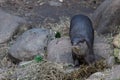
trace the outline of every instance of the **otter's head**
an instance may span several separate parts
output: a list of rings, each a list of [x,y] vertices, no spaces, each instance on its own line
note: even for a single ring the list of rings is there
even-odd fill
[[[72,50],[75,54],[80,56],[85,55],[88,51],[88,47],[85,40],[84,39],[80,39],[82,40],[76,38],[76,40],[75,38],[72,42],[71,40],[72,46]]]

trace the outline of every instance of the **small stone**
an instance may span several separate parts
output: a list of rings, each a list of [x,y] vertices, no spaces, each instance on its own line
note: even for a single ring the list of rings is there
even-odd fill
[[[57,1],[49,1],[49,5],[52,6],[57,6],[55,7],[60,6],[63,4]]]
[[[24,62],[20,62],[19,65],[20,67],[28,65],[32,63],[34,61],[22,61]]]
[[[120,34],[119,34],[115,36],[113,40],[113,45],[118,48],[120,48]]]
[[[63,2],[63,0],[58,0],[61,2]]]

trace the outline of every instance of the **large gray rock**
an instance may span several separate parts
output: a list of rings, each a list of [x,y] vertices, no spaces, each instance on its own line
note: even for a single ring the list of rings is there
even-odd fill
[[[112,44],[109,44],[107,39],[105,37],[101,36],[95,35],[94,46],[94,53],[99,56],[105,59],[108,66],[110,67],[114,65],[115,64],[115,60],[113,54],[113,49],[111,45]],[[99,58],[100,57],[95,57],[98,58]],[[99,60],[100,59],[98,59],[98,60]]]
[[[113,50],[111,46],[107,41],[107,39],[105,39],[105,38],[101,36],[95,35],[94,44],[94,53],[101,56],[106,59],[108,59],[112,54],[113,56]]]
[[[110,70],[107,70],[103,72],[98,72],[93,74],[87,79],[85,80],[119,80],[120,78],[120,73],[119,75],[120,71],[120,65],[118,65],[114,67]]]
[[[6,2],[6,0],[0,0],[0,3],[2,3]]]
[[[94,24],[94,26],[96,30],[99,34],[114,33],[118,33],[119,32],[120,18],[119,19],[120,15],[120,0],[104,0],[104,1],[95,11],[92,16],[92,20]]]
[[[97,72],[93,74],[87,79],[85,80],[101,80],[106,76],[101,72]]]
[[[13,57],[20,60],[29,60],[33,58],[34,56],[39,54],[44,57],[45,50],[50,39],[51,39],[52,35],[50,31],[46,29],[36,28],[29,30],[25,32],[19,37],[17,38],[16,43],[15,41],[11,47],[10,46],[9,54]]]
[[[59,63],[64,64],[73,64],[72,52],[71,47],[70,39],[68,38],[63,38],[65,37],[57,39],[51,41],[48,45],[47,52],[48,52],[47,57],[48,60],[50,61]]]
[[[1,43],[5,42],[11,38],[14,33],[15,33],[16,29],[18,29],[19,23],[21,23],[25,22],[25,20],[21,18],[7,13],[0,9],[0,43]]]

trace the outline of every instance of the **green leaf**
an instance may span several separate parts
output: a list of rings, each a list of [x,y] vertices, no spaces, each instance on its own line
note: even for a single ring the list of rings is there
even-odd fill
[[[61,36],[60,32],[56,32],[55,37],[56,38],[61,38]]]
[[[34,59],[37,63],[38,62],[44,61],[43,60],[42,56],[38,55],[37,56],[36,55]]]

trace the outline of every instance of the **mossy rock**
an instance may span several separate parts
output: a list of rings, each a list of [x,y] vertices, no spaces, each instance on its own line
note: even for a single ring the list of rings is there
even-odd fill
[[[116,62],[120,63],[120,49],[116,48],[114,50],[114,56],[116,60]]]

